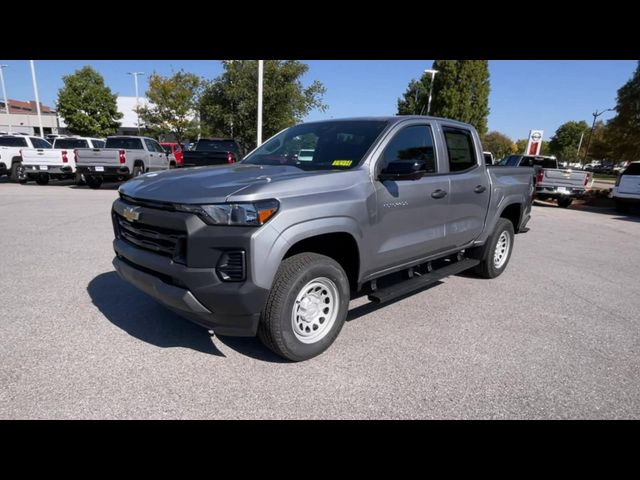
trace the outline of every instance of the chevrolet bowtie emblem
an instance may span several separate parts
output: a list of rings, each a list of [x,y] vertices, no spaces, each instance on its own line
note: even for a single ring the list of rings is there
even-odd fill
[[[140,217],[140,212],[135,208],[125,208],[123,212],[123,216],[129,221],[131,222],[139,219]]]

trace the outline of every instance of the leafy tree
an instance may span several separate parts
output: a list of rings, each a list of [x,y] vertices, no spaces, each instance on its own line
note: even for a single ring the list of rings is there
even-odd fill
[[[495,159],[501,159],[508,155],[517,153],[517,147],[511,139],[502,133],[495,131],[493,131],[486,134],[482,142],[483,148],[485,151],[489,151],[493,153]]]
[[[433,83],[432,101],[430,115],[448,118],[472,124],[477,129],[481,136],[487,133],[487,120],[489,113],[489,107],[488,103],[490,90],[488,60],[435,60],[432,68],[438,71]],[[412,80],[402,98],[398,100],[398,114],[419,114],[426,111],[431,80],[431,75],[425,72],[419,80]]]
[[[149,87],[146,93],[149,104],[138,109],[139,118],[144,124],[146,130],[154,136],[173,134],[178,142],[191,138],[196,137],[199,131],[199,124],[197,117],[202,81],[198,76],[182,70],[168,77],[163,77],[155,73],[151,74],[149,78]]]
[[[595,126],[589,147],[588,159],[606,159],[612,157],[612,150],[610,134],[610,128],[601,121],[598,121]],[[585,140],[581,149],[581,153],[580,157],[581,159],[586,147],[585,141],[587,137],[585,135]]]
[[[224,72],[205,87],[200,104],[201,120],[204,134],[220,136],[233,136],[245,151],[252,149],[256,143],[257,109],[257,86],[258,66],[255,60],[223,61]],[[264,64],[263,97],[263,139],[267,139],[281,130],[300,122],[313,109],[324,111],[327,107],[321,102],[326,89],[319,81],[315,81],[305,88],[301,82],[301,78],[308,70],[308,66],[298,61],[288,61],[266,60]]]
[[[607,123],[609,143],[611,146],[612,154],[621,160],[630,160],[632,161],[640,159],[640,63],[639,61],[637,67],[631,79],[617,91],[616,116]]]
[[[57,108],[58,112],[64,120],[68,130],[72,133],[85,136],[105,136],[116,133],[120,124],[118,120],[123,116],[117,109],[116,95],[111,92],[110,88],[105,85],[103,77],[90,66],[86,66],[63,78],[64,86],[58,91]]]
[[[586,143],[590,128],[585,121],[570,121],[560,125],[549,143],[550,152],[563,161],[573,161],[578,159],[578,147],[582,136],[584,146]]]

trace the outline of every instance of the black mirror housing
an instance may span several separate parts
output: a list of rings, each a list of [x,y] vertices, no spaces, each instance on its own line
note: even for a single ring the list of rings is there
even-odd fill
[[[395,161],[388,164],[388,166],[380,173],[378,177],[380,181],[391,180],[395,180],[399,181],[406,180],[417,180],[423,177],[426,172],[423,168],[423,165],[419,162]]]

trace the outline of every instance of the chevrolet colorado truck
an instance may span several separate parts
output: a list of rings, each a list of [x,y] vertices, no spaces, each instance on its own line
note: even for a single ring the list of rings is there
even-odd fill
[[[535,197],[541,200],[556,199],[559,207],[566,208],[570,206],[574,199],[584,196],[592,183],[592,174],[588,172],[566,168],[559,168],[556,157],[520,155],[511,155],[502,161],[500,165],[518,167],[533,167],[535,172]]]
[[[170,161],[167,153],[157,141],[151,138],[134,136],[112,136],[107,138],[104,148],[89,148],[76,150],[76,160],[78,172],[83,175],[88,186],[95,189],[99,189],[104,180],[113,181],[120,181],[133,178],[146,172],[162,170],[176,167],[175,160]]]
[[[76,149],[83,148],[103,148],[106,142],[100,139],[84,137],[56,137],[53,141],[53,147],[49,149],[23,149],[21,153],[22,159],[20,178],[21,184],[34,179],[40,185],[47,185],[50,179],[75,179],[78,184],[83,183],[81,177],[76,168]]]
[[[38,137],[20,134],[9,134],[5,135],[0,135],[0,175],[7,175],[12,182],[17,182],[21,179],[22,163],[22,158],[21,153],[23,149],[51,149],[51,144],[45,140]]]
[[[114,266],[121,277],[174,311],[219,335],[258,336],[267,347],[288,360],[299,361],[319,355],[335,341],[346,319],[350,298],[364,292],[372,302],[384,302],[414,292],[447,276],[471,269],[484,278],[495,278],[505,270],[514,246],[514,234],[527,231],[533,188],[533,169],[485,166],[479,135],[471,125],[435,117],[395,116],[322,121],[303,124],[283,130],[250,153],[243,161],[230,165],[147,173],[122,184],[112,207]],[[312,160],[299,161],[300,144],[313,144]]]

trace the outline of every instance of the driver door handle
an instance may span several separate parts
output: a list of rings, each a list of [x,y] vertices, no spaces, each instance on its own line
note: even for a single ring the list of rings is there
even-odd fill
[[[486,189],[486,187],[482,185],[479,185],[475,187],[474,192],[477,193],[483,193]]]
[[[431,193],[431,197],[435,199],[439,199],[444,198],[447,194],[446,190],[438,189]]]

